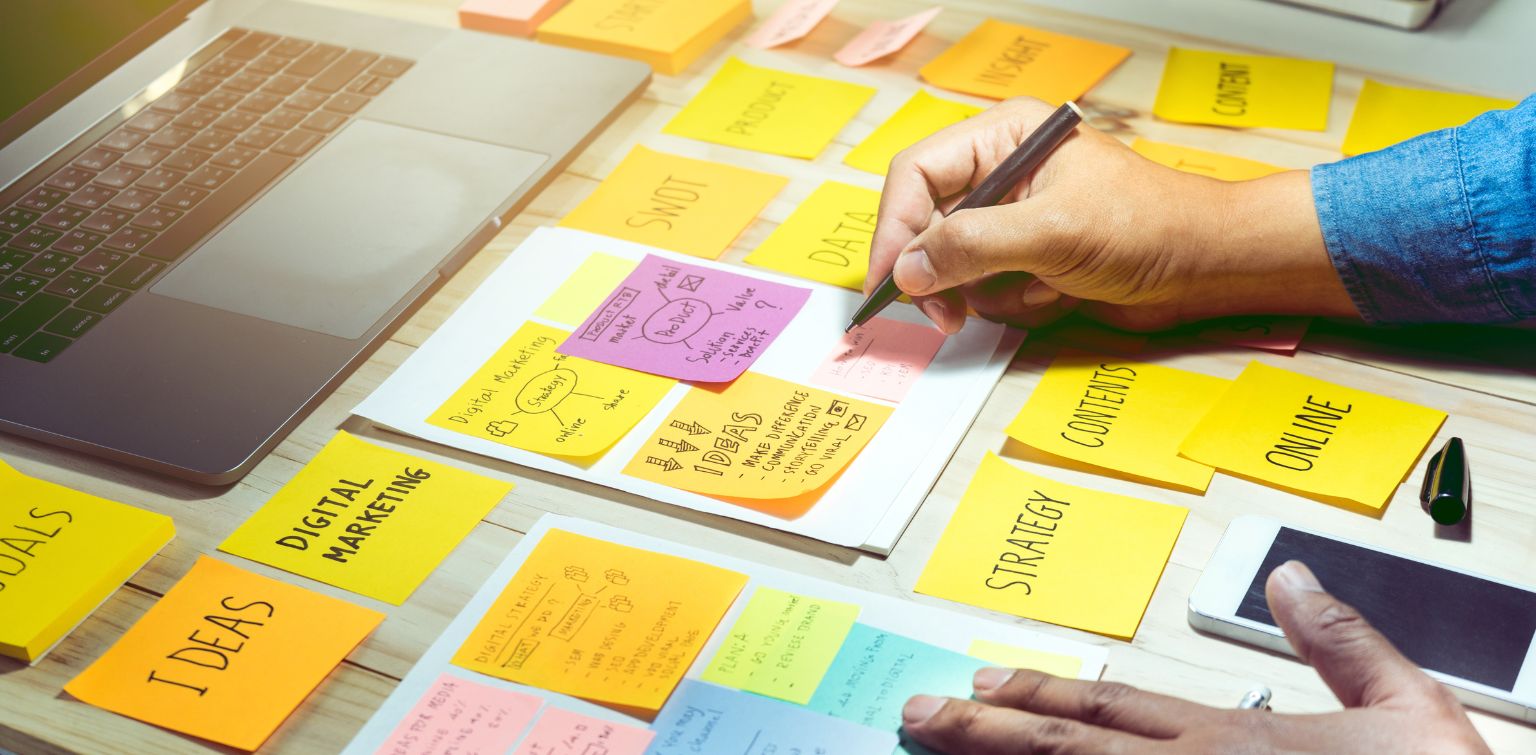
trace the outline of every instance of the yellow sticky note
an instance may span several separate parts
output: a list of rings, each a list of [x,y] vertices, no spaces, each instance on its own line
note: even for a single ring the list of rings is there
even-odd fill
[[[1364,84],[1343,142],[1342,151],[1345,155],[1356,155],[1385,148],[1428,132],[1459,126],[1485,112],[1515,107],[1515,101],[1468,94],[1392,86],[1367,79]]]
[[[1227,380],[1173,368],[1110,357],[1067,351],[1054,360],[1022,409],[1005,431],[1010,437],[1047,454],[1118,472],[1135,478],[1196,492],[1205,492],[1213,475],[1213,468],[1179,456],[1179,444],[1228,386]]]
[[[733,57],[729,58],[702,90],[662,129],[664,133],[746,149],[808,159],[815,158],[876,92],[872,87],[749,65]]]
[[[791,499],[822,489],[852,461],[889,416],[892,408],[748,371],[721,390],[693,387],[667,416],[624,469],[624,474],[696,493],[745,500]]]
[[[670,389],[675,380],[557,353],[555,349],[570,333],[535,322],[527,322],[443,404],[426,421],[432,425],[533,452],[588,461],[602,453],[651,410]]]
[[[221,550],[399,606],[469,531],[511,490],[513,485],[367,443],[343,431],[338,433],[313,460],[219,546]]]
[[[881,192],[828,180],[819,187],[761,244],[744,259],[746,263],[809,279],[861,291],[868,267],[871,243],[879,208]]]
[[[1000,100],[1021,95],[1032,96],[1054,105],[1081,97],[1131,54],[1128,48],[989,19],[920,70],[923,80],[946,89]]]
[[[567,278],[533,314],[537,317],[572,328],[580,325],[637,266],[637,261],[597,252],[589,255],[572,275]]]
[[[0,462],[0,654],[29,662],[36,662],[174,537],[175,529],[170,517],[110,501],[30,477]]]
[[[709,259],[718,258],[785,185],[788,179],[728,165],[656,152],[637,145],[589,197],[559,222],[560,226],[584,230]]]
[[[686,559],[552,529],[544,536],[451,660],[455,665],[507,680],[603,703],[656,712],[683,676],[747,581],[746,575]]]
[[[383,614],[241,569],[202,555],[189,572],[97,660],[63,688],[81,701],[139,720],[243,750],[256,750],[297,706],[384,618]]]
[[[1334,67],[1331,62],[1178,48],[1172,48],[1169,54],[1153,109],[1155,115],[1169,121],[1239,127],[1269,127],[1320,131],[1326,130]]]
[[[701,676],[706,681],[804,705],[808,703],[858,617],[860,609],[857,605],[815,598],[760,586],[726,636],[722,645]]]
[[[902,107],[845,156],[844,163],[855,168],[880,175],[885,175],[892,159],[901,151],[944,128],[982,112],[984,108],[933,96],[925,90],[919,90]]]
[[[917,592],[1020,616],[1126,639],[1133,637],[1187,515],[1187,509],[1063,484],[1023,471],[989,453],[971,482],[915,586]]]
[[[1378,515],[1447,416],[1443,412],[1254,362],[1249,364],[1179,446],[1182,455],[1228,473],[1364,513]]]
[[[1132,143],[1131,148],[1140,155],[1165,166],[1190,173],[1230,181],[1250,180],[1286,171],[1288,169],[1265,163],[1178,145],[1156,142],[1137,137]]]
[[[1005,668],[1026,669],[1035,670],[1065,678],[1077,678],[1081,672],[1082,660],[1078,657],[1028,649],[982,639],[977,639],[972,642],[967,651],[968,655]]]
[[[680,73],[732,30],[752,16],[751,0],[646,0],[572,0],[537,28],[536,39],[541,42],[643,61],[660,73],[672,75]]]

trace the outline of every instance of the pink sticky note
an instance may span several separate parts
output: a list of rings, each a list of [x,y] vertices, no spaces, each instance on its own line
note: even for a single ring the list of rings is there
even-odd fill
[[[876,21],[851,40],[833,56],[836,60],[846,66],[855,67],[863,65],[899,51],[914,39],[944,8],[937,6],[926,11],[895,21]]]
[[[844,389],[859,394],[895,402],[901,401],[932,360],[944,342],[945,336],[933,327],[884,318],[874,318],[861,327],[844,335],[836,351],[827,358],[813,375],[813,382]]]
[[[513,755],[641,755],[654,736],[654,732],[638,727],[594,718],[563,709],[551,706],[544,713]]]
[[[376,752],[392,755],[425,755],[429,753],[504,753],[515,743],[537,714],[544,702],[540,697],[496,688],[445,673],[441,674]]]
[[[744,41],[748,46],[765,49],[774,47],[806,37],[837,5],[838,0],[787,0]]]
[[[540,24],[566,4],[567,0],[466,0],[457,9],[461,28],[515,36],[532,37]]]
[[[563,354],[670,377],[701,382],[729,382],[755,362],[808,300],[809,290],[706,267],[672,261],[649,254],[557,350]]]
[[[1297,350],[1311,322],[1311,318],[1283,317],[1245,317],[1229,320],[1201,331],[1198,336],[1204,340],[1291,355]]]

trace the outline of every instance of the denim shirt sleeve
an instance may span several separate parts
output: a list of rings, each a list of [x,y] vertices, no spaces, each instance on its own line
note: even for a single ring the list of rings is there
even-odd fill
[[[1534,94],[1512,109],[1486,113],[1460,127],[1433,132],[1383,150],[1316,167],[1311,172],[1314,199],[1328,252],[1350,296],[1366,321],[1377,323],[1500,323],[1536,318],[1536,98]]]

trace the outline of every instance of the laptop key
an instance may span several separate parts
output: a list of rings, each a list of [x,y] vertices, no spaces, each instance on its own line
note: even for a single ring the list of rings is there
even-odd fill
[[[182,146],[195,136],[197,132],[177,127],[168,127],[154,134],[146,143],[152,146],[174,150]]]
[[[189,172],[199,167],[212,156],[210,151],[203,151],[195,149],[183,148],[174,153],[161,163],[159,167],[182,172]]]
[[[272,153],[259,153],[250,162],[247,168],[240,172],[157,238],[147,244],[141,252],[142,256],[165,261],[175,260],[184,254],[252,197],[294,163],[294,159]]]
[[[344,48],[325,44],[317,44],[290,64],[286,71],[288,74],[307,78],[315,76],[338,59],[345,53]]]
[[[46,363],[56,356],[72,343],[70,339],[48,333],[36,333],[26,340],[13,352],[15,356],[37,362]]]
[[[125,165],[118,165],[110,168],[98,175],[94,185],[100,185],[119,190],[127,187],[144,175],[145,169],[132,167]]]
[[[148,172],[135,183],[135,187],[141,189],[158,193],[166,191],[186,177],[186,173],[168,169],[164,167],[159,167]]]
[[[16,202],[21,207],[39,212],[45,212],[64,200],[68,196],[67,192],[45,187],[38,187],[21,199]]]
[[[261,120],[261,126],[281,131],[287,131],[296,127],[305,117],[305,112],[283,108],[271,113]]]
[[[149,134],[124,127],[113,132],[99,142],[100,146],[121,152],[127,152],[138,146],[149,138]]]
[[[282,132],[262,127],[256,127],[242,134],[236,143],[254,150],[263,150],[269,147],[283,136]]]
[[[257,92],[247,96],[238,106],[239,110],[261,115],[270,112],[284,101],[282,97],[274,94],[263,92]]]
[[[135,253],[141,250],[143,246],[153,239],[156,234],[139,228],[126,227],[120,229],[105,240],[102,244],[104,248],[130,253]]]
[[[222,79],[229,76],[240,70],[244,65],[244,60],[221,57],[209,62],[197,71],[200,74]]]
[[[216,89],[223,81],[223,77],[195,74],[182,81],[179,85],[175,87],[175,91],[196,96],[204,95]]]
[[[57,230],[38,226],[31,226],[18,233],[6,243],[8,248],[12,248],[31,253],[37,253],[45,250],[62,236],[62,232]]]
[[[346,91],[370,97],[375,96],[383,92],[393,80],[388,78],[370,75],[365,75],[354,80],[346,86]]]
[[[70,298],[78,297],[92,286],[100,281],[100,276],[95,275],[75,270],[68,270],[51,282],[44,290],[49,293]]]
[[[166,229],[169,225],[182,216],[182,211],[162,206],[153,206],[138,214],[132,221],[131,225],[158,233]]]
[[[77,307],[100,314],[108,314],[116,309],[130,295],[129,291],[104,284],[99,284],[75,301]]]
[[[0,249],[0,280],[17,271],[32,258],[34,254],[13,249]]]
[[[231,91],[243,93],[254,92],[266,82],[266,76],[248,71],[240,73],[229,78],[224,82],[223,87]]]
[[[321,134],[310,131],[296,130],[283,135],[273,146],[272,151],[295,157],[301,157],[318,144],[323,138]]]
[[[197,108],[192,108],[176,118],[173,124],[178,127],[200,132],[216,121],[220,116],[219,112]]]
[[[376,76],[397,77],[406,72],[412,65],[411,61],[398,58],[386,57],[375,63],[367,72]]]
[[[346,117],[335,113],[321,111],[313,113],[300,124],[301,128],[307,129],[324,133],[329,133],[348,121]]]
[[[109,207],[121,211],[126,214],[124,224],[131,215],[141,211],[155,202],[159,194],[139,186],[122,192],[109,202]],[[102,230],[98,228],[89,228],[93,230]]]
[[[325,105],[325,109],[350,115],[355,113],[369,102],[369,98],[356,94],[344,92],[333,96]]]
[[[159,97],[150,105],[151,109],[178,115],[197,102],[198,98],[192,95],[173,91]]]
[[[185,186],[177,186],[162,196],[158,202],[159,205],[182,211],[188,210],[195,206],[208,196],[208,192],[204,190]]]
[[[272,47],[268,52],[273,55],[289,58],[297,57],[312,47],[314,43],[303,40],[291,38],[283,38]]]
[[[331,94],[339,91],[380,58],[375,54],[354,50],[346,53],[326,68],[305,87],[310,90]]]
[[[117,152],[99,147],[93,147],[82,154],[73,161],[74,165],[92,171],[101,171],[106,169],[123,156]]]
[[[44,331],[72,338],[78,338],[88,332],[92,326],[102,319],[101,315],[78,309],[71,308],[58,315],[44,327]]]
[[[199,106],[215,111],[224,112],[234,108],[245,96],[240,93],[221,89],[213,92],[199,100]]]
[[[104,234],[77,229],[67,233],[51,246],[52,250],[78,256],[90,252],[106,238]]]
[[[3,282],[0,282],[0,297],[21,301],[25,300],[41,290],[48,282],[47,278],[20,272],[13,274]]]
[[[31,274],[48,278],[54,278],[70,268],[78,258],[76,256],[53,251],[48,251],[37,256],[24,267],[23,271]]]
[[[146,109],[129,118],[124,124],[124,128],[151,134],[168,124],[176,117],[166,113]]]
[[[263,52],[277,44],[279,40],[278,36],[271,34],[259,32],[250,32],[224,52],[223,56],[230,59],[243,61],[253,59]]]
[[[210,165],[205,165],[192,173],[184,180],[183,185],[208,190],[216,189],[234,175],[234,171],[221,168]]]
[[[0,231],[11,233],[17,233],[28,226],[41,216],[40,212],[33,211],[16,207],[12,207],[0,213]]]
[[[240,169],[251,163],[261,152],[237,146],[230,146],[217,154],[210,160],[210,164],[236,170]]]
[[[236,133],[232,131],[221,131],[214,128],[201,132],[188,143],[187,147],[209,152],[217,152],[229,144],[235,138]]]
[[[119,167],[127,166],[146,170],[153,167],[171,154],[171,150],[147,146],[141,146],[124,156]]]
[[[79,168],[67,167],[56,173],[45,182],[50,186],[57,189],[72,192],[88,183],[97,174]]]
[[[131,220],[134,214],[110,207],[97,211],[89,218],[80,224],[79,229],[87,230],[100,233],[107,234],[114,232]]]
[[[305,111],[312,111],[324,104],[327,99],[326,95],[317,92],[301,91],[289,97],[285,104],[285,106]]]
[[[277,95],[284,96],[292,94],[304,86],[305,80],[297,77],[281,74],[270,78],[262,88],[262,91]]]
[[[244,70],[248,72],[253,72],[265,76],[269,76],[283,70],[289,63],[289,59],[269,54],[261,57],[247,64]]]
[[[128,254],[107,250],[95,250],[76,262],[75,269],[85,273],[100,275],[109,274],[129,258]]]
[[[68,199],[69,204],[89,210],[96,210],[103,206],[119,192],[115,189],[107,187],[95,182],[83,188],[76,191]]]
[[[7,353],[12,351],[28,337],[70,306],[71,301],[66,298],[45,294],[35,295],[0,321],[0,353]]]
[[[237,133],[242,132],[256,123],[258,119],[256,115],[244,112],[232,112],[226,114],[213,124],[214,129]]]
[[[107,278],[106,283],[119,287],[133,290],[137,290],[154,279],[165,266],[163,263],[157,262],[140,257],[134,257],[125,262],[119,269]]]
[[[60,231],[69,231],[89,216],[90,212],[85,209],[69,205],[60,205],[51,210],[36,222],[36,226],[51,228]]]
[[[20,304],[11,300],[0,299],[0,319],[2,319],[11,312],[20,306]]]

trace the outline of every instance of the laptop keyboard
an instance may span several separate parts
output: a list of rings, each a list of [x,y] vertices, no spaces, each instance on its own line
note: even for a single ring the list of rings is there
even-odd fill
[[[0,194],[0,353],[47,363],[149,284],[273,181],[346,124],[372,99],[412,65],[405,59],[259,32],[232,30],[192,57],[179,84],[130,113],[118,112]]]

